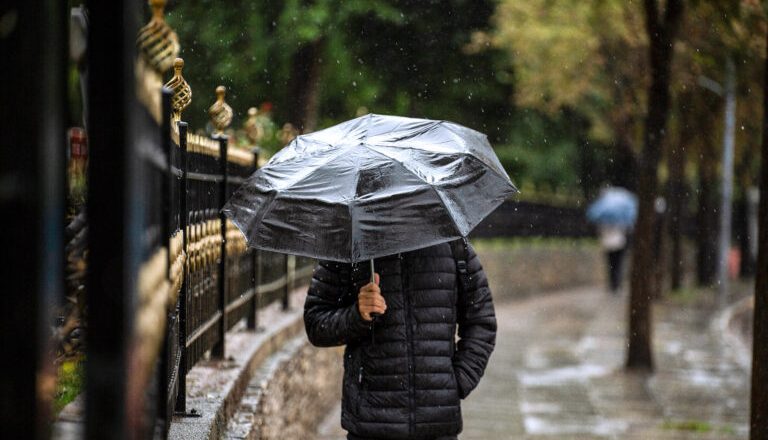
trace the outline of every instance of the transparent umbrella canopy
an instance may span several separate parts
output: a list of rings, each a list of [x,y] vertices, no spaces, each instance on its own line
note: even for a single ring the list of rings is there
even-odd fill
[[[250,247],[341,262],[357,262],[408,251],[467,236],[480,221],[517,190],[503,168],[484,134],[451,122],[369,114],[314,133],[299,136],[250,177],[231,197],[223,211],[245,235]]]

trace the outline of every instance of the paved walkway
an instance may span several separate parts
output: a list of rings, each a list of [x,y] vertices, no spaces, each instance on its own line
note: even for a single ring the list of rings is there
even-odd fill
[[[655,374],[649,376],[625,373],[622,369],[625,354],[626,296],[614,297],[595,289],[581,289],[543,296],[525,301],[496,304],[499,326],[497,346],[481,384],[463,404],[465,426],[461,440],[526,439],[534,440],[567,439],[659,439],[747,439],[749,374],[739,364],[714,324],[714,312],[702,307],[665,304],[655,307],[654,345],[657,367]],[[318,439],[333,440],[344,438],[337,411],[327,417],[319,432]]]

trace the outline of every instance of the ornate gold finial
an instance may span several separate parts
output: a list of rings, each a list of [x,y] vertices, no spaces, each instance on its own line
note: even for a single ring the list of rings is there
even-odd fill
[[[142,28],[139,33],[137,39],[137,44],[140,52],[146,60],[149,65],[162,74],[171,67],[180,50],[180,46],[177,35],[165,21],[164,14],[165,0],[149,0],[153,13],[149,23]]]
[[[282,128],[278,136],[283,146],[287,145],[289,143],[299,135],[298,130],[290,123],[285,123]]]
[[[217,100],[208,110],[214,130],[214,134],[218,135],[223,134],[224,131],[231,123],[233,115],[233,110],[225,101],[226,88],[220,85],[216,89]]]
[[[192,95],[192,91],[189,85],[184,79],[182,73],[184,62],[182,58],[176,58],[173,63],[174,71],[174,76],[164,85],[174,91],[171,101],[173,113],[173,117],[178,120],[181,118],[182,111],[191,104]]]
[[[257,107],[251,107],[248,111],[248,119],[244,122],[243,127],[247,137],[252,145],[259,145],[261,140],[264,136],[265,132],[261,122],[259,120]]]

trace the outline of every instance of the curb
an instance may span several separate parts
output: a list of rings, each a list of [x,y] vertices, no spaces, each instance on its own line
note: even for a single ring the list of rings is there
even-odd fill
[[[227,335],[227,359],[202,361],[190,370],[187,377],[187,410],[195,410],[201,417],[174,417],[170,427],[168,440],[205,440],[223,437],[227,430],[227,424],[237,410],[250,381],[258,372],[264,362],[271,356],[282,349],[286,342],[299,336],[303,330],[303,310],[301,306],[307,290],[305,285],[291,293],[291,308],[287,311],[280,310],[280,304],[274,303],[260,311],[259,331],[255,332],[245,330],[242,325],[234,327]]]
[[[717,317],[713,322],[712,327],[713,331],[718,335],[723,343],[730,348],[733,355],[737,363],[746,371],[750,371],[752,362],[752,350],[749,341],[746,341],[735,328],[734,321],[739,315],[748,309],[754,307],[754,296],[749,295],[726,307]]]

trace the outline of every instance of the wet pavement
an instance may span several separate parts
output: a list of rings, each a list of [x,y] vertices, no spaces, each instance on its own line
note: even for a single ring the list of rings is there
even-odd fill
[[[705,306],[674,304],[666,301],[654,308],[654,344],[657,371],[650,375],[624,372],[623,365],[625,355],[626,295],[612,296],[599,289],[587,288],[540,296],[526,300],[496,304],[499,327],[497,346],[485,375],[479,386],[463,404],[464,428],[461,440],[526,439],[536,440],[565,439],[660,439],[748,439],[749,374],[738,362],[737,356],[723,337],[717,312]],[[344,439],[337,408],[322,424],[317,438],[325,440]]]

